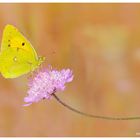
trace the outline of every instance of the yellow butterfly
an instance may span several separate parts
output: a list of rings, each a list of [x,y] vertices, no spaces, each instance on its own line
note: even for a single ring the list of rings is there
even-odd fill
[[[15,78],[30,72],[31,71],[32,71],[39,67],[39,66],[45,59],[45,57],[38,57],[36,52],[35,50],[30,43],[14,26],[10,25],[6,25],[6,27],[4,28],[2,40],[1,46],[0,59],[0,71],[2,75],[6,78]]]

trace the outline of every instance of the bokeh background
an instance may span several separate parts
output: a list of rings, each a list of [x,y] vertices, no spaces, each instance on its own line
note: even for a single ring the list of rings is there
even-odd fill
[[[46,56],[46,60],[42,67],[46,67],[49,64],[58,69],[67,68],[71,68],[75,76],[73,82],[69,83],[65,91],[57,94],[64,102],[82,111],[93,114],[118,117],[131,116],[140,116],[140,33],[140,4],[57,4],[49,4],[0,4],[0,41],[2,37],[2,32],[6,24],[12,24],[18,28],[31,42],[39,55]],[[27,107],[21,106],[24,104],[23,99],[27,94],[27,79],[29,75],[25,75],[16,79],[5,79],[0,75],[0,136],[20,136],[45,137],[66,136],[68,137],[77,136],[139,136],[140,134],[140,120],[126,121],[111,121],[87,118],[74,113],[66,109],[53,99],[49,101],[45,100]]]

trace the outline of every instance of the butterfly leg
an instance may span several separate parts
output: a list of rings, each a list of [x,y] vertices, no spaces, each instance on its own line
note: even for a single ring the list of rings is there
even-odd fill
[[[40,65],[37,69],[38,72],[42,70],[43,69],[43,65],[41,63]]]
[[[29,77],[30,78],[32,79],[34,74],[33,71],[32,67],[32,63],[28,61],[26,62],[28,63],[30,67],[30,71],[31,73]]]

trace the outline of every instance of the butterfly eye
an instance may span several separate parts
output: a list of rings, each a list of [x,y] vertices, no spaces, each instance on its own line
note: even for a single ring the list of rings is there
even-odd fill
[[[23,42],[22,45],[23,46],[26,44]]]

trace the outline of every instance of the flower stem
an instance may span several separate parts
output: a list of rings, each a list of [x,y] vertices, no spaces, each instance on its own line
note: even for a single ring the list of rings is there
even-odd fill
[[[136,120],[140,119],[140,116],[134,117],[114,117],[102,116],[94,115],[82,112],[68,105],[61,100],[60,101],[60,97],[59,99],[54,93],[52,94],[55,99],[62,105],[68,109],[74,112],[84,116],[98,119],[113,120]]]

